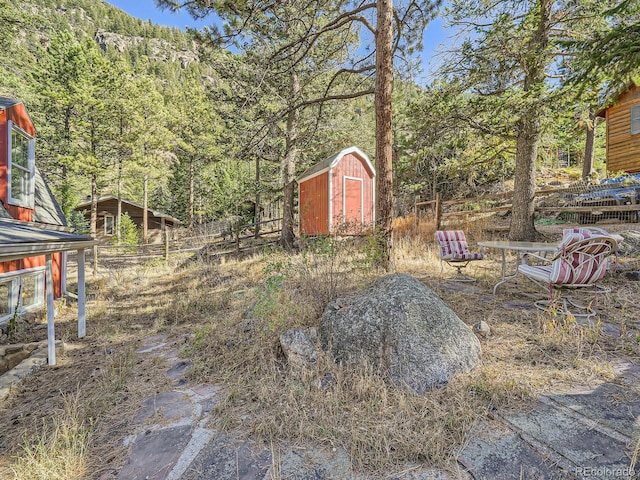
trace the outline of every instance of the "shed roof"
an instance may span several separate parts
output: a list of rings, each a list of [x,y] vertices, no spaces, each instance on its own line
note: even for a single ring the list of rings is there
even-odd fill
[[[351,153],[355,153],[365,161],[374,178],[376,174],[375,169],[368,156],[357,147],[353,146],[343,150],[310,167],[299,176],[297,180],[299,182],[335,167],[344,156]]]
[[[147,208],[148,211],[155,217],[159,218],[163,218],[177,224],[183,223],[180,220],[165,213]],[[89,196],[89,199],[82,202],[77,205],[74,209],[79,211],[91,206],[91,200]],[[117,200],[118,198],[112,195],[106,195],[104,196],[100,196],[97,201],[99,206],[101,202],[112,200]],[[143,206],[137,203],[127,200],[121,199],[122,202],[140,209],[143,210]]]
[[[0,261],[6,261],[58,252],[74,250],[91,247],[98,242],[91,237],[63,231],[49,229],[33,224],[10,219],[0,218]]]

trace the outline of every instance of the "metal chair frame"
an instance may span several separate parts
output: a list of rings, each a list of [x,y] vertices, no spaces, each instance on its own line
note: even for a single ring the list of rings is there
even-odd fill
[[[561,300],[561,311],[566,316],[590,318],[597,315],[597,311],[589,305],[582,305],[576,302],[570,297],[563,296],[563,291],[568,290],[592,288],[586,292],[595,294],[593,303],[597,303],[597,294],[609,293],[610,289],[601,287],[598,283],[605,275],[608,265],[608,257],[617,250],[617,242],[613,237],[587,233],[580,234],[570,234],[565,237],[553,257],[545,258],[533,253],[526,253],[524,258],[533,257],[549,265],[529,265],[525,263],[519,266],[518,270],[530,280],[549,291],[549,300],[541,300],[534,302],[535,306],[542,310],[548,311]],[[585,311],[585,313],[574,313],[569,310],[569,305]],[[553,278],[564,274],[567,279]],[[558,292],[558,298],[554,300],[554,292]]]
[[[473,253],[469,250],[465,235],[462,230],[438,230],[435,235],[437,245],[438,243],[441,268],[441,274],[443,271],[443,263],[445,262],[457,270],[454,276],[446,278],[451,281],[472,283],[478,280],[462,273],[462,268],[466,267],[470,262],[483,259],[483,253]]]

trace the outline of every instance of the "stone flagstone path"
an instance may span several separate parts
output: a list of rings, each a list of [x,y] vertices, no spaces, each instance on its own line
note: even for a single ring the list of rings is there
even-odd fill
[[[582,387],[542,397],[530,411],[501,414],[482,422],[477,426],[471,439],[460,453],[457,471],[448,473],[410,464],[398,473],[383,477],[388,480],[483,480],[636,479],[640,478],[640,468],[630,469],[632,455],[640,434],[640,398],[625,394],[624,384],[640,383],[640,367],[626,362],[615,364],[617,376],[616,381],[594,387]],[[118,480],[262,480],[279,479],[304,480],[374,480],[370,477],[353,474],[347,454],[341,450],[309,449],[291,446],[284,450],[229,436],[206,427],[208,416],[223,397],[224,389],[220,386],[189,386],[184,377],[191,363],[181,360],[162,335],[146,339],[138,354],[160,355],[169,362],[167,374],[173,382],[174,390],[157,394],[144,402],[133,421],[140,426],[139,433],[126,441],[131,447],[129,460],[118,475]]]

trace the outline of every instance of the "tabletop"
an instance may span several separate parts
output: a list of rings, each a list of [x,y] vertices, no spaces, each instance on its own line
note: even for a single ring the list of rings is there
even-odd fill
[[[545,251],[549,252],[557,250],[558,243],[538,242],[515,241],[503,240],[499,241],[484,241],[478,242],[478,246],[486,248],[493,248],[505,250],[524,251],[538,251],[540,252]]]

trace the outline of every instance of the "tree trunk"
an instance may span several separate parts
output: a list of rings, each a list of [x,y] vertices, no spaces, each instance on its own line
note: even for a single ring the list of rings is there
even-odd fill
[[[122,234],[121,229],[122,207],[122,159],[120,159],[118,163],[118,170],[117,193],[117,203],[116,226],[116,237],[119,245],[122,239],[121,236]]]
[[[94,172],[91,177],[91,211],[90,228],[90,232],[91,236],[95,238],[97,233],[97,206],[98,202],[97,191],[97,173]],[[97,262],[98,256],[97,245],[93,245],[93,275],[97,274]]]
[[[298,151],[298,133],[299,111],[296,109],[292,109],[287,116],[286,135],[286,152],[283,161],[283,176],[284,192],[283,221],[281,233],[281,243],[283,248],[289,250],[293,249],[295,240],[294,225],[294,206],[295,184],[295,170]],[[299,95],[300,89],[299,80],[297,74],[293,72],[291,78],[291,103],[295,102]]]
[[[148,245],[148,176],[149,175],[145,174],[143,184],[143,243]]]
[[[90,232],[91,236],[95,237],[97,232],[97,205],[98,201],[97,194],[97,174],[93,173],[91,176],[91,205],[90,228]]]
[[[189,194],[188,217],[188,227],[190,232],[193,232],[194,224],[194,213],[195,191],[195,173],[194,158],[192,157],[190,158],[189,173]]]
[[[536,171],[537,148],[540,135],[540,121],[536,118],[523,120],[517,136],[514,190],[512,201],[512,217],[509,236],[510,240],[530,241],[535,238],[536,232],[534,224],[535,169]]]
[[[260,235],[261,209],[260,203],[261,201],[260,192],[260,160],[259,156],[256,156],[255,177],[256,191],[254,211],[254,237],[259,239]]]
[[[586,133],[585,150],[582,174],[582,178],[588,181],[591,177],[591,173],[593,169],[593,163],[595,146],[596,136],[597,117],[594,112],[589,112],[589,120],[586,126]]]
[[[517,134],[514,190],[512,202],[512,216],[509,236],[509,240],[524,241],[535,240],[534,213],[535,177],[538,144],[540,137],[540,115],[542,115],[545,71],[549,56],[547,49],[549,40],[550,20],[553,3],[552,0],[539,0],[538,25],[529,42],[524,56],[522,68],[525,72],[523,89],[525,93],[525,103],[518,124]]]
[[[376,118],[376,221],[377,233],[381,250],[380,261],[380,266],[388,271],[393,268],[392,259],[393,240],[392,235],[393,203],[393,155],[392,112],[393,52],[392,48],[393,36],[393,0],[377,0],[376,66],[375,102]]]

